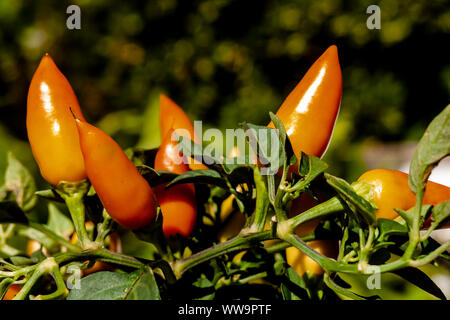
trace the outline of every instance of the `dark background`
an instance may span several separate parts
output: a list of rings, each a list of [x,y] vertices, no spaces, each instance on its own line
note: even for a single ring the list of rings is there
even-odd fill
[[[32,76],[43,54],[48,52],[71,83],[77,95],[86,118],[112,135],[124,148],[137,145],[150,148],[159,145],[151,111],[159,92],[165,92],[185,110],[192,119],[202,119],[210,126],[222,129],[235,127],[244,120],[259,124],[267,124],[269,111],[275,111],[314,61],[333,43],[338,47],[344,82],[341,110],[331,145],[325,158],[333,172],[351,180],[356,178],[366,169],[374,166],[399,167],[399,161],[408,161],[413,148],[428,124],[449,102],[450,82],[450,66],[445,45],[449,43],[450,17],[448,1],[407,0],[397,1],[331,1],[217,0],[195,1],[166,0],[140,1],[0,1],[0,169],[4,168],[7,150],[11,150],[36,173],[36,167],[28,146],[25,126],[27,90]],[[66,7],[75,3],[81,7],[81,30],[68,30],[66,26]],[[381,10],[381,30],[368,30],[366,8],[372,4],[379,5]]]

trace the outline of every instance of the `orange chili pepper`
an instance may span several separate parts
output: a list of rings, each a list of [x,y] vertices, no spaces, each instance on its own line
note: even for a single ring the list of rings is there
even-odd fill
[[[177,233],[186,236],[190,235],[194,227],[197,214],[196,205],[195,188],[193,184],[180,184],[165,190],[165,185],[156,186],[155,191],[161,210],[163,217],[163,231],[166,236],[177,234]],[[177,141],[172,141],[172,135],[175,131],[171,128],[167,133],[155,157],[155,170],[164,170],[179,174],[189,171],[189,167],[186,163],[186,158],[182,156],[179,151]]]
[[[68,181],[73,182],[82,180],[86,178],[86,173],[80,147],[77,128],[73,117],[69,109],[70,106],[77,119],[84,120],[78,101],[72,88],[68,81],[55,64],[51,57],[47,53],[42,59],[33,77],[29,88],[27,102],[27,116],[26,120],[28,136],[33,154],[39,166],[41,174],[49,183],[56,185],[61,181]]]
[[[117,143],[109,136],[99,129],[87,123],[77,119],[76,122],[78,128],[81,148],[84,159],[87,175],[99,197],[103,205],[111,217],[117,222],[123,226],[130,229],[137,229],[145,226],[151,223],[155,218],[157,210],[157,200],[150,186],[147,182],[140,174],[134,164],[129,159]]]

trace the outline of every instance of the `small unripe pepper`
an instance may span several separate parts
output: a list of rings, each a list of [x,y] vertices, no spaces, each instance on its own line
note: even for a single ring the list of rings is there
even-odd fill
[[[154,189],[160,206],[163,217],[163,233],[167,236],[178,234],[189,237],[194,227],[197,214],[195,188],[193,184],[180,184],[165,190],[165,185],[158,186]],[[186,159],[179,151],[177,140],[171,140],[174,130],[170,129],[167,133],[156,155],[154,166],[155,170],[166,170],[178,174],[182,174],[189,171],[189,167],[186,163]]]
[[[99,129],[83,121],[76,119],[76,124],[79,132],[80,144],[88,177],[92,184],[104,207],[112,218],[121,225],[130,229],[137,229],[145,226],[151,223],[155,218],[157,210],[157,200],[150,186],[138,171],[134,164],[129,159],[117,143],[109,136]]]
[[[378,208],[376,214],[376,218],[395,219],[398,215],[393,208],[404,210],[408,210],[416,205],[416,197],[410,188],[408,182],[408,174],[396,170],[380,169],[375,169],[366,172],[358,178],[358,181],[364,181],[373,186],[372,193],[373,199]],[[423,204],[434,205],[450,199],[450,188],[444,185],[429,181],[427,182],[423,200]]]
[[[28,137],[33,154],[39,166],[41,174],[49,183],[56,185],[61,181],[67,181],[71,182],[80,181],[86,178],[86,173],[80,147],[77,128],[69,107],[78,119],[84,120],[78,101],[72,88],[68,81],[55,64],[51,57],[47,53],[42,59],[31,81],[28,93],[27,104],[27,116],[26,120]]]

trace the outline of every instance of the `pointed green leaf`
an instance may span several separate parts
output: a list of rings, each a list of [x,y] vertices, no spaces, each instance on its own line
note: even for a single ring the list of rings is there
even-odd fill
[[[170,182],[167,186],[167,189],[175,185],[187,183],[201,183],[215,185],[225,188],[227,187],[226,181],[224,180],[218,172],[214,170],[207,169],[205,170],[197,170],[189,171],[185,173],[178,176]]]
[[[407,267],[402,269],[396,270],[391,273],[393,273],[412,283],[423,290],[437,297],[442,300],[446,300],[446,296],[441,290],[425,273],[420,270],[416,268],[411,267]]]
[[[438,228],[445,225],[449,222],[450,218],[450,200],[447,200],[447,201],[440,203],[433,207],[432,212],[432,222],[430,228]]]
[[[418,144],[411,162],[409,173],[409,184],[412,190],[416,193],[425,187],[425,184],[433,168],[444,158],[450,154],[450,105],[446,105],[448,106],[437,116],[432,120]]]
[[[59,210],[53,203],[48,203],[48,215],[49,213],[47,224],[48,228],[61,236],[66,237],[70,236],[74,231],[74,227],[71,219],[70,219]]]
[[[137,270],[128,274],[124,273],[117,273],[104,271],[91,274],[81,279],[79,289],[73,288],[70,292],[66,300],[160,300],[159,290],[156,284],[156,281],[152,272],[148,267],[141,270]]]
[[[23,166],[14,156],[10,151],[8,154],[8,166],[5,175],[5,186],[6,190],[10,191],[15,195],[15,199],[21,209],[26,212],[31,210],[35,206],[37,199],[35,193],[36,189],[35,182],[33,178],[28,169]]]
[[[365,199],[357,194],[350,184],[341,178],[335,177],[329,174],[325,173],[325,177],[328,184],[335,189],[344,201],[349,205],[350,209],[354,212],[360,216],[370,225],[376,225],[375,211],[371,204]]]

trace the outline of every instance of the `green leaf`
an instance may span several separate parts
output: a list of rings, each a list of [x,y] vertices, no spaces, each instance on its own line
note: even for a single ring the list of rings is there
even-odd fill
[[[26,224],[28,221],[23,211],[22,210],[15,201],[2,201],[4,202],[0,202],[0,223],[21,223]]]
[[[423,290],[437,297],[442,300],[446,300],[446,296],[441,290],[425,273],[420,270],[416,268],[410,267],[405,268],[396,270],[391,272],[397,275],[410,282]]]
[[[326,173],[324,173],[327,183],[337,191],[340,196],[349,206],[352,211],[362,217],[365,222],[370,225],[376,225],[375,211],[371,204],[365,199],[357,194],[350,184],[344,180]]]
[[[378,221],[378,225],[380,232],[380,239],[384,239],[385,236],[392,235],[403,235],[407,233],[408,233],[408,229],[406,226],[399,223],[395,221],[389,219],[379,218]]]
[[[308,297],[306,290],[307,290],[306,285],[302,277],[301,278],[293,268],[289,267],[286,271],[286,276],[288,281],[284,281],[281,285],[281,290],[284,300],[302,300]]]
[[[71,219],[70,219],[59,210],[53,203],[48,203],[48,215],[49,213],[47,224],[48,228],[63,237],[67,237],[71,235],[74,231],[74,227]]]
[[[7,291],[10,286],[14,281],[12,278],[0,278],[0,300],[2,300]]]
[[[433,168],[444,158],[450,154],[450,105],[446,105],[448,106],[437,116],[432,120],[418,144],[411,162],[409,173],[409,184],[414,193],[425,188],[425,184]]]
[[[61,203],[64,203],[64,199],[53,189],[48,189],[44,190],[40,190],[35,192],[35,194],[39,197],[43,198],[47,200],[53,201]]]
[[[19,226],[18,225],[17,230],[18,235],[26,237],[39,242],[45,247],[49,249],[51,249],[58,244],[49,237],[43,233],[33,228],[31,228],[27,226]]]
[[[160,92],[157,91],[159,90],[155,90],[150,93],[148,103],[142,118],[144,118],[139,141],[137,144],[137,147],[147,149],[152,148],[156,148],[160,145],[161,141],[164,137],[161,137],[159,116],[160,108]]]
[[[415,207],[411,208],[407,211],[395,208],[394,209],[403,219],[406,223],[407,225],[412,226],[413,224],[415,211]],[[430,205],[422,205],[421,209],[420,218],[420,225],[422,225],[424,221],[428,218],[431,213],[432,206]]]
[[[154,274],[151,268],[147,267],[133,272],[139,275],[128,292],[127,297],[126,295],[126,300],[159,300],[161,299],[159,291]]]
[[[129,158],[135,165],[136,166],[140,166],[142,165],[154,167],[154,159],[155,159],[158,148],[150,149],[129,148],[124,151]]]
[[[148,182],[152,187],[170,182],[171,181],[176,177],[179,175],[177,174],[169,171],[161,170],[155,170],[152,168],[148,166],[144,165],[140,165],[136,167],[140,173]]]
[[[33,178],[28,169],[23,166],[14,156],[10,151],[8,154],[8,166],[5,175],[5,186],[6,190],[11,191],[14,195],[16,201],[21,209],[26,212],[34,208],[37,200],[35,193],[36,189],[35,182]]]
[[[1,186],[0,189],[0,201],[4,200],[5,199],[7,195],[7,191],[5,186]]]
[[[450,216],[450,200],[447,200],[447,201],[440,203],[433,207],[432,212],[432,222],[430,228],[435,229],[447,224],[449,222]]]
[[[213,300],[215,296],[215,292],[213,283],[208,279],[206,277],[203,273],[192,285],[196,287],[205,290],[198,290],[198,292],[204,293],[206,294],[202,296],[195,299],[197,300]]]
[[[229,172],[227,177],[231,184],[235,186],[239,184],[246,183],[249,185],[253,185],[253,166],[242,165],[238,165],[240,166],[234,168]]]
[[[304,177],[296,183],[290,189],[293,191],[301,190],[299,191],[305,190],[310,183],[320,175],[328,168],[328,164],[323,161],[317,157],[308,155],[302,152],[300,156],[300,162],[298,170],[299,174]]]
[[[68,295],[67,300],[160,300],[159,291],[153,273],[150,268],[146,267],[143,269],[134,271],[128,274],[124,273],[117,273],[105,271],[94,273],[87,276],[80,280],[80,289],[73,288]]]
[[[245,126],[247,139],[250,146],[258,157],[260,162],[265,167],[263,167],[267,172],[262,171],[262,174],[275,174],[279,168],[283,166],[285,157],[284,148],[279,136],[279,130],[270,128],[263,126],[259,126],[247,123]]]
[[[178,147],[180,151],[184,156],[193,158],[201,162],[209,168],[222,170],[223,156],[219,153],[216,155],[211,155],[210,152],[205,152],[203,148],[198,144],[197,144],[183,136],[178,136]]]
[[[14,265],[19,266],[23,266],[30,265],[34,263],[33,260],[27,257],[19,256],[14,256],[9,258]]]
[[[167,186],[167,189],[175,185],[187,183],[201,183],[215,185],[225,188],[227,188],[226,182],[217,171],[208,169],[204,170],[197,170],[189,171],[174,178]]]
[[[270,112],[269,113],[270,117],[272,122],[273,122],[275,128],[279,130],[279,137],[280,141],[284,147],[284,145],[287,137],[285,128],[282,122],[274,113]]]

